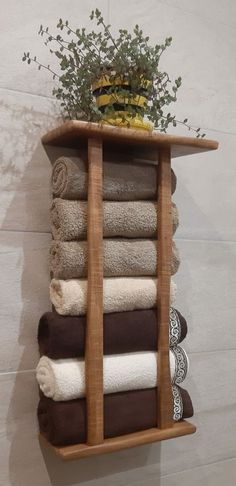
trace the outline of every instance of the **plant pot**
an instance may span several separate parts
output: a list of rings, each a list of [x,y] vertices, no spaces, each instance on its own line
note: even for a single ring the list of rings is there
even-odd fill
[[[134,91],[131,87],[128,81],[119,77],[111,77],[108,75],[102,75],[92,86],[93,93],[95,97],[97,106],[102,115],[102,119],[104,123],[120,126],[130,127],[138,129],[152,130],[153,126],[149,121],[144,120],[145,108],[148,102],[147,91],[147,87],[151,81],[145,80],[141,81],[139,87]]]

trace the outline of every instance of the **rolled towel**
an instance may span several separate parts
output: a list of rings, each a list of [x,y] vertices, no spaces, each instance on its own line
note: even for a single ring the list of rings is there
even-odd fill
[[[104,394],[133,390],[145,389],[157,386],[157,353],[148,351],[146,352],[129,353],[103,356],[103,365]],[[53,360],[45,356],[41,357],[36,370],[36,376],[40,389],[44,395],[56,401],[63,401],[77,399],[85,396],[86,385],[85,384],[85,361],[82,359],[77,359]],[[179,345],[170,349],[169,358],[172,383],[179,384],[185,379],[188,369],[188,359],[185,351]]]
[[[149,238],[157,238],[158,219],[156,203],[151,201],[134,201],[120,202],[104,201],[103,206],[103,233],[104,237]],[[52,201],[51,212],[51,221],[53,238],[63,241],[69,241],[81,239],[86,239],[87,235],[87,201],[81,201],[67,200],[56,198]],[[172,202],[172,211],[173,233],[174,235],[179,223],[179,219],[176,205]]]
[[[155,276],[157,273],[157,244],[156,240],[140,239],[126,240],[128,239],[103,239],[103,271],[105,277],[124,276]],[[54,241],[51,243],[50,256],[50,267],[51,277],[62,279],[69,279],[87,277],[87,241],[78,241],[68,242]],[[180,262],[179,252],[174,242],[172,244],[171,275],[174,275],[178,270]]]
[[[104,354],[111,354],[126,353],[142,351],[155,351],[157,348],[159,323],[156,310],[151,309],[147,310],[142,310],[104,314],[104,337],[103,341],[104,349]],[[40,319],[38,329],[38,339],[40,355],[45,355],[53,359],[78,358],[84,356],[85,352],[86,320],[86,316],[61,316],[55,312],[46,312]],[[186,321],[179,311],[170,307],[169,333],[171,346],[177,345],[186,337],[187,331],[187,325]]]
[[[156,307],[157,295],[157,279],[149,277],[124,277],[114,278],[103,278],[103,312],[105,313],[129,311],[141,309],[148,309]],[[78,279],[64,280],[52,279],[50,286],[50,299],[57,312],[62,315],[82,315],[86,314],[87,308],[87,279]],[[174,302],[176,291],[176,284],[171,280],[170,293],[170,305]]]
[[[126,162],[108,161],[104,161],[103,166],[103,199],[116,201],[133,200],[148,200],[157,198],[157,169],[156,165],[131,160]],[[79,200],[87,200],[87,195],[88,176],[87,167],[87,162],[78,157],[61,157],[53,164],[51,183],[53,195],[64,199]],[[171,182],[172,194],[175,190],[176,186],[176,176],[172,170],[171,177]]]
[[[157,398],[158,388],[131,391],[112,394],[104,395],[104,437],[109,438],[131,433],[151,428],[157,426]],[[63,402],[57,402],[45,397],[41,397],[38,408],[38,418],[40,431],[47,439],[51,443],[56,446],[63,446],[86,442],[87,438],[86,423],[87,425],[86,408],[86,400],[85,398]],[[187,418],[192,417],[193,413],[193,408],[190,396],[187,391],[177,386],[173,386],[173,419],[176,421]]]

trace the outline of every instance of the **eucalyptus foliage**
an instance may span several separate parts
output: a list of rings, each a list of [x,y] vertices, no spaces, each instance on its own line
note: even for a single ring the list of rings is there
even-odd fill
[[[160,60],[162,55],[172,43],[172,37],[167,37],[163,43],[153,46],[149,45],[149,37],[145,35],[137,24],[131,33],[125,29],[120,29],[118,37],[114,37],[111,32],[111,26],[106,24],[100,10],[91,11],[90,19],[96,23],[98,28],[89,32],[84,28],[73,29],[67,20],[59,19],[57,26],[59,33],[54,35],[46,28],[41,25],[38,33],[44,40],[45,45],[49,47],[51,53],[58,59],[59,71],[55,72],[50,65],[41,64],[36,57],[31,56],[30,52],[25,52],[22,59],[29,64],[35,63],[39,69],[44,68],[51,73],[56,82],[52,94],[59,100],[64,116],[70,119],[80,119],[90,121],[100,121],[104,116],[96,105],[92,89],[92,84],[104,75],[108,75],[111,82],[109,93],[123,95],[126,109],[131,117],[135,116],[138,109],[141,115],[145,114],[157,129],[165,133],[169,125],[175,126],[179,123],[196,132],[197,137],[205,137],[199,130],[189,126],[187,117],[182,121],[176,119],[175,115],[168,112],[168,106],[172,103],[177,101],[177,94],[182,82],[181,76],[171,82],[167,72],[160,69]],[[145,95],[148,101],[143,109],[139,108],[135,109],[127,103],[127,99],[140,92],[140,87],[145,85]],[[114,108],[112,103],[105,108],[105,115],[114,115]],[[113,83],[118,78],[122,80],[122,88]],[[128,91],[125,85],[130,86]]]

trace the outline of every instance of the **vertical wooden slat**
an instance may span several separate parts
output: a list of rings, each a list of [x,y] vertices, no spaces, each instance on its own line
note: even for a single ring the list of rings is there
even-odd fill
[[[85,357],[86,379],[87,424],[87,441],[88,445],[96,445],[102,442],[104,438],[103,413],[103,203],[102,199],[103,171],[103,159],[102,140],[98,139],[88,139],[88,192],[87,233],[88,255],[88,276],[87,309],[86,348]]]
[[[169,318],[170,296],[171,261],[172,241],[172,227],[171,204],[171,162],[170,147],[165,147],[159,150],[158,177],[158,242],[157,246],[158,252],[158,258],[157,275],[158,279],[157,294],[157,308],[159,324],[158,351],[158,402],[157,419],[158,427],[162,429],[173,426],[173,400],[171,382],[169,359]]]

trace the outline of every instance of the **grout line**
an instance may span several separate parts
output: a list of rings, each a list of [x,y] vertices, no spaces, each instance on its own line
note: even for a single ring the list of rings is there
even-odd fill
[[[107,23],[110,24],[110,0],[107,0]]]
[[[220,459],[216,461],[210,462],[188,468],[180,470],[181,471],[171,473],[169,474],[161,475],[161,479],[163,478],[175,476],[175,475],[198,469],[206,467],[217,464],[223,464],[221,463],[232,461],[236,459],[236,456],[232,456],[224,459]]]
[[[204,238],[197,238],[179,237],[175,237],[175,234],[174,236],[174,241],[188,241],[192,242],[197,241],[201,242],[218,243],[236,243],[236,240],[221,239],[217,239],[209,238],[210,239]]]
[[[218,349],[210,350],[192,351],[187,351],[188,356],[193,355],[195,355],[200,354],[198,355],[205,354],[211,354],[228,353],[229,351],[233,351],[236,352],[236,348],[227,348],[225,349]],[[179,342],[179,346],[182,347],[182,344],[185,348],[184,344],[186,343],[183,340],[180,344]],[[185,339],[188,339],[188,332],[187,335]]]
[[[226,349],[215,350],[197,351],[187,351],[188,358],[189,356],[191,362],[191,355],[195,355],[200,354],[198,355],[207,354],[212,354],[227,353],[230,351],[235,351],[236,353],[236,348],[230,348]],[[18,375],[16,374],[31,373],[35,373],[36,369],[36,368],[33,369],[5,371],[0,371],[0,376],[3,375],[9,375],[13,374]],[[184,347],[184,341],[180,343],[179,346]]]
[[[50,231],[46,231],[30,230],[26,230],[10,229],[4,229],[0,228],[0,232],[11,233],[24,233],[43,234],[51,234],[51,232]]]
[[[175,237],[174,237],[174,241],[178,242],[179,241],[199,242],[218,243],[235,243],[236,245],[236,240],[218,239],[197,238]],[[9,229],[0,228],[0,232],[11,233],[24,233],[43,234],[51,234],[51,230],[46,231],[32,230]]]
[[[25,91],[17,89],[9,88],[3,87],[5,86],[0,86],[0,90],[7,91],[15,93],[25,94],[29,96],[37,97],[47,99],[53,101],[57,101],[56,98],[44,95],[33,93],[32,93]]]
[[[30,96],[37,97],[53,101],[54,102],[58,101],[53,97],[40,94],[32,93],[26,91],[14,89],[12,88],[7,88],[3,86],[0,86],[0,90],[1,90],[14,93],[24,94]],[[201,129],[205,131],[209,131],[223,134],[228,135],[236,136],[236,132],[226,131],[220,129],[207,127],[208,126],[201,126]],[[193,128],[198,128],[198,126],[193,124]],[[110,16],[109,7],[108,9],[108,16]]]
[[[23,370],[9,371],[3,372],[5,371],[0,371],[0,376],[9,375],[15,374],[15,375],[19,374],[34,373],[35,373],[35,369],[26,369],[28,370]]]

